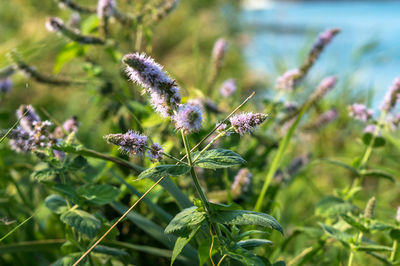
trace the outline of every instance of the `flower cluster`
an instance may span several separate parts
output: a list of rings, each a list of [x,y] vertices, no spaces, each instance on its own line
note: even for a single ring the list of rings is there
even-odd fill
[[[78,130],[79,124],[78,120],[76,116],[74,116],[64,122],[62,126],[63,127],[57,127],[54,132],[54,135],[59,138],[61,138],[65,136],[65,133],[69,133],[68,134],[79,131]]]
[[[52,18],[48,18],[45,24],[46,27],[48,31],[58,33],[64,28],[64,24],[62,20],[56,17],[50,17]]]
[[[131,80],[142,86],[150,96],[152,104],[155,110],[165,117],[173,116],[173,111],[177,109],[181,99],[179,92],[179,88],[174,80],[168,77],[163,71],[163,67],[161,66],[145,54],[133,53],[135,54],[128,54],[123,57],[123,61],[127,66],[126,71]]]
[[[377,126],[373,124],[369,124],[371,125],[367,125],[364,129],[364,133],[367,133],[374,134],[377,128]]]
[[[7,93],[11,90],[12,86],[12,82],[10,78],[6,78],[4,79],[0,79],[0,93],[4,93],[3,94]]]
[[[222,85],[219,90],[220,94],[224,97],[229,97],[234,94],[234,93],[236,90],[236,83],[234,79],[227,79]]]
[[[368,109],[364,104],[360,104],[356,103],[352,105],[348,106],[349,114],[352,118],[353,117],[358,120],[365,122],[371,118],[372,118],[373,114],[373,110],[372,109]]]
[[[257,126],[261,124],[267,119],[268,115],[260,113],[254,113],[250,112],[248,113],[244,113],[232,116],[230,119],[231,124],[235,130],[235,131],[241,135],[252,132],[255,128]]]
[[[10,140],[10,145],[12,149],[18,152],[25,152],[25,153],[51,146],[51,144],[54,140],[52,136],[49,131],[49,128],[52,124],[48,121],[41,121],[39,116],[36,113],[32,106],[28,105],[22,105],[17,111],[17,115],[20,121],[19,122],[20,125],[9,134],[8,137]]]
[[[222,38],[219,38],[215,43],[213,48],[212,55],[213,62],[216,68],[221,68],[227,48],[228,48],[228,44],[226,40]]]
[[[238,197],[239,196],[243,193],[247,191],[248,191],[251,181],[252,175],[248,168],[243,168],[241,169],[240,169],[236,176],[235,175],[234,181],[231,186],[231,193],[234,198]]]
[[[295,83],[295,78],[301,74],[299,70],[297,69],[293,69],[285,72],[282,76],[278,77],[277,81],[276,82],[276,87],[278,90],[287,91],[292,91],[296,84]]]
[[[134,155],[143,156],[147,148],[148,142],[148,138],[144,135],[130,130],[124,134],[120,133],[114,134],[109,134],[103,137],[109,143],[118,146],[120,151],[130,156]],[[149,157],[152,161],[159,161],[162,159],[163,151],[162,147],[158,143],[152,144],[147,153]]]
[[[331,108],[333,109],[328,110],[323,113],[318,117],[310,124],[306,126],[305,127],[304,129],[308,130],[319,129],[323,127],[334,120],[338,117],[338,112],[335,108]]]
[[[116,1],[114,0],[98,0],[97,11],[97,16],[100,18],[109,17],[113,16],[115,11],[116,5]]]
[[[187,134],[194,133],[199,131],[201,127],[203,118],[202,117],[202,113],[201,108],[197,105],[186,104],[184,105],[180,105],[177,112],[173,117],[174,123],[175,121],[175,126],[177,130],[183,130],[185,134]]]
[[[326,94],[328,92],[332,89],[333,89],[336,84],[337,80],[337,78],[333,76],[329,76],[329,77],[324,78],[319,84],[315,91],[314,92],[311,96],[309,101],[312,103],[314,103],[323,98]]]
[[[394,108],[397,102],[400,98],[400,76],[393,81],[393,83],[386,94],[382,107],[381,106],[382,111],[389,112]]]

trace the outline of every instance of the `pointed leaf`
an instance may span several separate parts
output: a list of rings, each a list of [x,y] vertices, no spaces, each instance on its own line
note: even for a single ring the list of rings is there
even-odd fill
[[[282,233],[283,235],[283,230],[280,224],[276,221],[274,217],[263,213],[251,211],[243,210],[228,210],[226,211],[220,211],[212,213],[211,220],[217,223],[235,225],[257,225],[274,229]]]
[[[95,252],[109,255],[114,256],[125,256],[129,255],[127,252],[121,249],[119,249],[102,245],[97,245],[93,250],[93,252]]]
[[[264,239],[247,239],[249,240],[244,240],[237,242],[238,245],[243,248],[248,249],[252,249],[262,245],[268,244],[272,245],[273,243],[272,241]]]
[[[195,163],[198,167],[210,169],[224,168],[231,167],[231,166],[244,164],[246,161],[238,154],[230,150],[222,149],[213,149],[203,152],[197,159],[198,152],[193,154],[193,158],[196,158]]]
[[[391,252],[393,248],[381,245],[359,245],[361,246],[357,246],[353,247],[353,250],[358,251],[373,252],[371,251],[380,252]]]
[[[111,202],[119,195],[120,191],[115,187],[105,184],[87,184],[82,186],[77,189],[77,192],[80,197],[93,204],[98,205],[102,205],[107,204]]]
[[[363,232],[368,232],[369,230],[362,224],[357,221],[356,220],[354,217],[346,215],[347,214],[342,214],[341,216],[344,221],[353,227],[362,231]]]
[[[61,218],[61,221],[69,225],[74,228],[79,232],[83,233],[92,238],[94,237],[101,226],[101,222],[94,216],[91,214],[81,210],[69,210],[61,215],[60,220]]]
[[[197,233],[201,226],[199,225],[192,230],[190,230],[179,236],[176,241],[174,247],[171,260],[171,264],[172,266],[174,262],[183,249]]]
[[[376,169],[371,169],[373,170],[365,170],[361,172],[362,177],[363,176],[367,176],[381,178],[387,179],[393,182],[395,182],[395,178],[390,174],[384,171]]]
[[[357,210],[357,207],[348,202],[347,202],[340,198],[332,196],[327,196],[317,203],[315,213],[316,215],[326,217],[336,217],[336,216]]]
[[[202,223],[206,219],[206,215],[205,212],[199,211],[198,212],[198,207],[193,206],[193,207],[188,208],[183,210],[174,217],[165,229],[165,233],[171,233],[185,228],[190,227],[196,226]]]
[[[178,176],[183,175],[189,172],[191,168],[187,165],[181,164],[179,165],[161,165],[151,168],[147,169],[141,173],[138,177],[138,180],[145,178],[160,178],[164,176]]]
[[[344,246],[349,247],[349,241],[351,237],[349,234],[342,232],[339,230],[331,226],[320,223],[319,224],[326,233],[341,242]]]
[[[237,244],[233,242],[229,241],[230,242],[226,241],[225,242],[223,246],[224,252],[230,257],[240,262],[245,265],[260,266],[265,266],[264,262],[258,257],[245,249],[241,247]]]
[[[352,166],[337,160],[329,159],[321,159],[316,161],[317,162],[325,162],[334,165],[339,166],[348,170],[352,172],[356,175],[358,176],[360,175],[358,171],[355,167]]]
[[[50,209],[53,213],[60,214],[64,212],[68,209],[66,200],[62,197],[58,195],[50,195],[45,199],[45,203],[46,207]]]

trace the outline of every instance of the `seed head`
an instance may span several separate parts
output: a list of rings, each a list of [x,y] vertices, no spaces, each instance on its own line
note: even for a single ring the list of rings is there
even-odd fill
[[[151,161],[155,162],[160,161],[163,157],[163,148],[157,143],[155,143],[150,146],[151,149],[147,151],[147,153]]]
[[[247,113],[244,113],[232,116],[230,119],[230,121],[235,130],[235,131],[241,135],[252,132],[256,127],[262,123],[267,119],[268,115],[260,113],[255,114],[251,112]]]
[[[371,218],[373,217],[376,201],[375,197],[372,197],[368,202],[364,211],[364,217],[367,218]]]
[[[130,129],[127,133],[123,134],[120,133],[116,134],[111,134],[104,136],[105,140],[110,144],[113,144],[119,146],[120,151],[121,151],[131,156],[132,155],[137,155],[141,156],[144,154],[145,148],[147,144],[147,137],[131,130]]]
[[[180,105],[176,115],[172,118],[175,122],[175,128],[178,130],[184,130],[184,133],[187,134],[198,132],[200,130],[202,123],[202,112],[200,107],[196,105],[184,104],[186,105]]]
[[[127,66],[126,71],[131,80],[145,88],[151,99],[151,102],[155,110],[165,117],[171,116],[173,114],[173,110],[176,110],[181,100],[178,87],[174,80],[170,79],[163,71],[163,67],[158,64],[151,58],[144,54],[135,53],[125,55],[122,60]]]
[[[236,83],[234,79],[227,79],[222,85],[219,90],[220,94],[224,97],[229,97],[235,93],[236,89]]]

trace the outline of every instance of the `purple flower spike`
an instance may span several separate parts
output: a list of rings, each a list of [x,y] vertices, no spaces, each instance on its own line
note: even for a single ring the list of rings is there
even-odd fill
[[[227,79],[222,85],[219,90],[220,94],[225,97],[229,97],[234,94],[234,93],[236,90],[236,83],[234,79]]]
[[[151,58],[145,54],[134,53],[136,54],[128,54],[124,56],[122,60],[127,66],[126,71],[132,81],[144,87],[151,98],[151,102],[155,110],[165,117],[171,116],[180,103],[181,99],[179,92],[179,88],[176,83],[163,72],[163,67],[158,64]]]
[[[147,144],[147,137],[131,130],[124,134],[118,133],[120,134],[111,134],[104,136],[105,139],[108,143],[113,144],[119,146],[120,151],[121,151],[129,155],[137,155],[141,156],[144,154],[145,148]]]
[[[97,11],[97,16],[100,18],[109,17],[114,15],[116,4],[115,0],[98,0]]]
[[[356,103],[348,107],[349,113],[350,116],[353,117],[358,120],[365,122],[371,118],[372,118],[373,112],[373,110],[372,109],[368,109],[364,104],[360,104]]]
[[[155,143],[151,145],[151,149],[147,151],[148,157],[149,155],[150,160],[154,162],[161,161],[161,160],[163,156],[163,148],[157,143]]]
[[[288,91],[292,91],[295,85],[295,78],[301,74],[299,70],[297,69],[293,69],[285,72],[282,76],[278,77],[276,84],[276,88],[279,90]]]
[[[39,122],[40,118],[36,113],[34,109],[31,105],[21,105],[17,111],[17,116],[20,120],[20,125],[22,129],[28,132],[29,132],[33,131],[35,122]]]
[[[240,134],[241,135],[252,132],[256,127],[262,123],[267,119],[268,115],[260,113],[255,114],[251,112],[247,113],[244,113],[233,116],[229,119],[236,132]]]
[[[177,113],[173,118],[175,122],[175,126],[177,130],[184,130],[184,133],[187,134],[198,132],[200,130],[202,123],[202,112],[200,107],[196,105],[193,105],[187,104],[185,105],[180,105]]]
[[[4,93],[4,94],[9,92],[11,89],[13,84],[12,83],[11,79],[10,78],[6,78],[4,79],[0,79],[0,93]]]
[[[367,133],[374,134],[376,130],[376,125],[372,124],[368,125],[364,128],[364,133]]]
[[[248,191],[251,181],[252,175],[250,171],[246,168],[242,168],[242,170],[241,168],[236,176],[235,175],[234,181],[231,186],[231,190],[232,196],[237,197],[241,195],[244,192]]]
[[[222,38],[220,38],[215,42],[212,53],[212,56],[214,64],[219,68],[222,66],[223,61],[226,51],[228,47],[228,44],[226,40]]]
[[[386,94],[385,99],[384,97],[384,102],[381,108],[383,110],[381,111],[389,112],[395,107],[400,97],[400,76],[393,81],[393,83]]]

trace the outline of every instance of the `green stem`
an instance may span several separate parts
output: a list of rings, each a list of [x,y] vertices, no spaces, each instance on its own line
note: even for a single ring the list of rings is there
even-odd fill
[[[349,259],[348,262],[348,266],[352,266],[352,264],[354,260],[355,255],[355,251],[350,251]],[[357,237],[357,244],[362,243],[363,232],[359,232],[358,236]]]
[[[398,241],[396,240],[394,240],[392,248],[392,251],[390,257],[390,261],[393,262],[395,261],[396,257],[396,255],[398,247]]]
[[[219,239],[222,235],[219,226],[211,221],[211,212],[210,208],[209,203],[202,189],[198,178],[194,168],[191,156],[189,143],[186,135],[185,135],[183,130],[181,130],[181,133],[184,144],[189,165],[190,165],[190,173],[195,186],[198,194],[199,194],[201,200],[206,212],[209,219],[209,222],[212,228],[214,228],[214,229],[217,234],[217,235]]]
[[[0,239],[0,243],[1,242],[10,235],[26,223],[32,218],[33,218],[36,213],[36,212],[34,213],[29,217],[22,222],[10,231]]]

